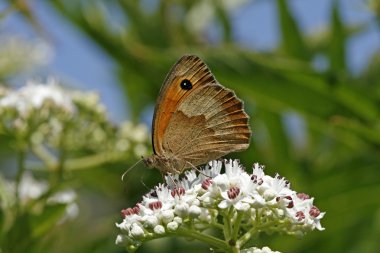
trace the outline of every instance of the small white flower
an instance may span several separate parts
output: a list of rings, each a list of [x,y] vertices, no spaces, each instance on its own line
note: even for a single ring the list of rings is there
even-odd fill
[[[172,221],[174,217],[174,211],[172,210],[164,210],[163,212],[162,210],[161,217],[162,222],[164,222],[166,224]]]
[[[240,189],[238,187],[234,187],[225,192],[222,192],[221,194],[224,200],[223,200],[219,203],[218,207],[222,209],[225,209],[233,205],[235,209],[241,211],[247,211],[250,207],[249,203],[253,203],[252,197],[248,196],[244,196],[244,195],[240,193]]]
[[[267,189],[266,189],[263,194],[264,199],[267,201],[273,200],[274,198],[278,196],[276,192],[271,188]]]
[[[124,235],[119,235],[121,234],[117,235],[117,237],[115,241],[115,244],[120,245],[124,243],[126,236]]]
[[[31,173],[27,172],[25,172],[22,177],[19,187],[19,197],[21,201],[25,203],[30,200],[39,198],[40,196],[46,192],[48,187],[48,183],[44,181],[36,180]],[[11,191],[16,192],[15,185],[13,182],[8,184],[10,187]]]
[[[253,167],[252,168],[252,175],[256,176],[257,179],[261,179],[262,178],[265,176],[264,170],[264,166],[261,165],[257,163],[254,163]]]
[[[212,216],[210,211],[206,208],[201,208],[201,213],[198,218],[199,220],[204,222],[209,223],[212,221]],[[216,211],[214,217],[218,216],[217,215],[217,212]]]
[[[195,205],[191,205],[193,206],[190,206],[189,211],[189,215],[194,218],[198,217],[201,213],[201,208]]]
[[[134,153],[136,157],[140,157],[146,155],[148,152],[146,145],[139,143],[140,144],[136,144],[136,146],[134,148]]]
[[[137,223],[133,223],[130,230],[130,234],[133,238],[140,239],[144,237],[145,235],[143,228],[138,224]]]
[[[160,235],[165,234],[165,228],[161,225],[156,225],[158,226],[154,227],[154,233],[158,234]]]
[[[67,190],[58,192],[52,196],[48,199],[48,203],[69,203],[74,202],[77,196],[76,192],[73,190],[69,189]]]
[[[216,176],[221,174],[221,171],[223,163],[221,160],[213,160],[215,161],[210,161],[206,166],[202,172],[202,173],[208,177],[212,178],[216,177]],[[202,174],[198,176],[202,178],[203,178],[203,176]]]
[[[147,129],[146,125],[140,124],[138,125],[136,125],[133,130],[133,135],[131,135],[131,140],[135,142],[139,142],[141,143],[147,140],[149,135],[148,134],[148,127]]]
[[[130,141],[126,139],[119,139],[118,141],[117,139],[116,145],[116,149],[119,151],[123,152],[128,150],[131,146]]]
[[[250,207],[250,206],[254,201],[251,196],[254,191],[255,193],[256,184],[254,184],[249,175],[241,168],[239,164],[230,161],[228,164],[232,165],[228,167],[226,165],[226,174],[228,171],[228,178],[230,179],[229,186],[226,190],[221,192],[221,195],[223,199],[218,206],[223,209],[227,208],[233,205],[236,210],[243,211],[247,211]]]
[[[197,198],[195,199],[191,202],[192,205],[196,205],[199,206],[201,203],[199,199]]]
[[[189,205],[186,203],[181,203],[183,202],[176,204],[175,207],[175,214],[181,217],[186,217],[188,215],[189,211]]]
[[[178,224],[182,224],[183,221],[182,218],[178,217],[174,217],[173,221],[177,223]]]
[[[142,220],[147,227],[151,227],[152,228],[158,225],[159,223],[159,221],[157,217],[153,215],[148,215],[150,216],[144,216],[142,219]]]
[[[167,229],[170,231],[172,231],[172,232],[178,229],[178,223],[174,221],[173,222],[169,222],[167,225]]]

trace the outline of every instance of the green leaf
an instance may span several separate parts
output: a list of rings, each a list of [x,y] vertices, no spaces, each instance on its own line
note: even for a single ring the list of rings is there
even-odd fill
[[[27,252],[34,243],[32,239],[32,235],[31,231],[32,231],[30,224],[30,217],[28,213],[26,213],[18,216],[10,230],[6,233],[3,239],[2,244],[2,249],[5,252],[9,252],[18,253]]]
[[[46,205],[41,215],[37,215],[33,217],[34,218],[30,220],[32,229],[32,237],[36,239],[40,238],[41,237],[50,230],[57,225],[57,222],[63,217],[65,210],[67,206],[66,204],[49,204],[51,205]]]

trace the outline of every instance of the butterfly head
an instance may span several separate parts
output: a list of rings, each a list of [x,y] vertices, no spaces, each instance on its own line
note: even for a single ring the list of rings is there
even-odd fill
[[[155,168],[156,166],[155,156],[153,155],[146,158],[143,158],[143,162],[147,168]]]
[[[180,173],[186,168],[190,166],[185,167],[187,164],[185,160],[179,159],[175,157],[171,156],[163,156],[154,154],[144,159],[143,160],[143,161],[146,167],[151,168],[157,168],[160,172],[164,174],[169,173]]]

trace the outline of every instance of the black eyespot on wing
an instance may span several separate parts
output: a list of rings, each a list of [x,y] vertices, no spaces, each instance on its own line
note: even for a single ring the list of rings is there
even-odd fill
[[[192,84],[188,79],[185,79],[181,81],[180,86],[181,88],[185,90],[189,90],[192,89],[193,85]]]

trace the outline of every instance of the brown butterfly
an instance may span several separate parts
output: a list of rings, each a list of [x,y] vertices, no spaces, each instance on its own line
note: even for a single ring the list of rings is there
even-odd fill
[[[185,55],[177,61],[167,76],[161,88],[154,112],[152,127],[152,138],[154,154],[143,160],[147,167],[159,169],[163,173],[181,173],[185,169],[207,163],[211,160],[217,159],[229,153],[247,149],[250,141],[251,131],[248,123],[249,119],[243,108],[243,102],[237,97],[233,91],[219,84],[206,65],[199,57],[192,55]]]

